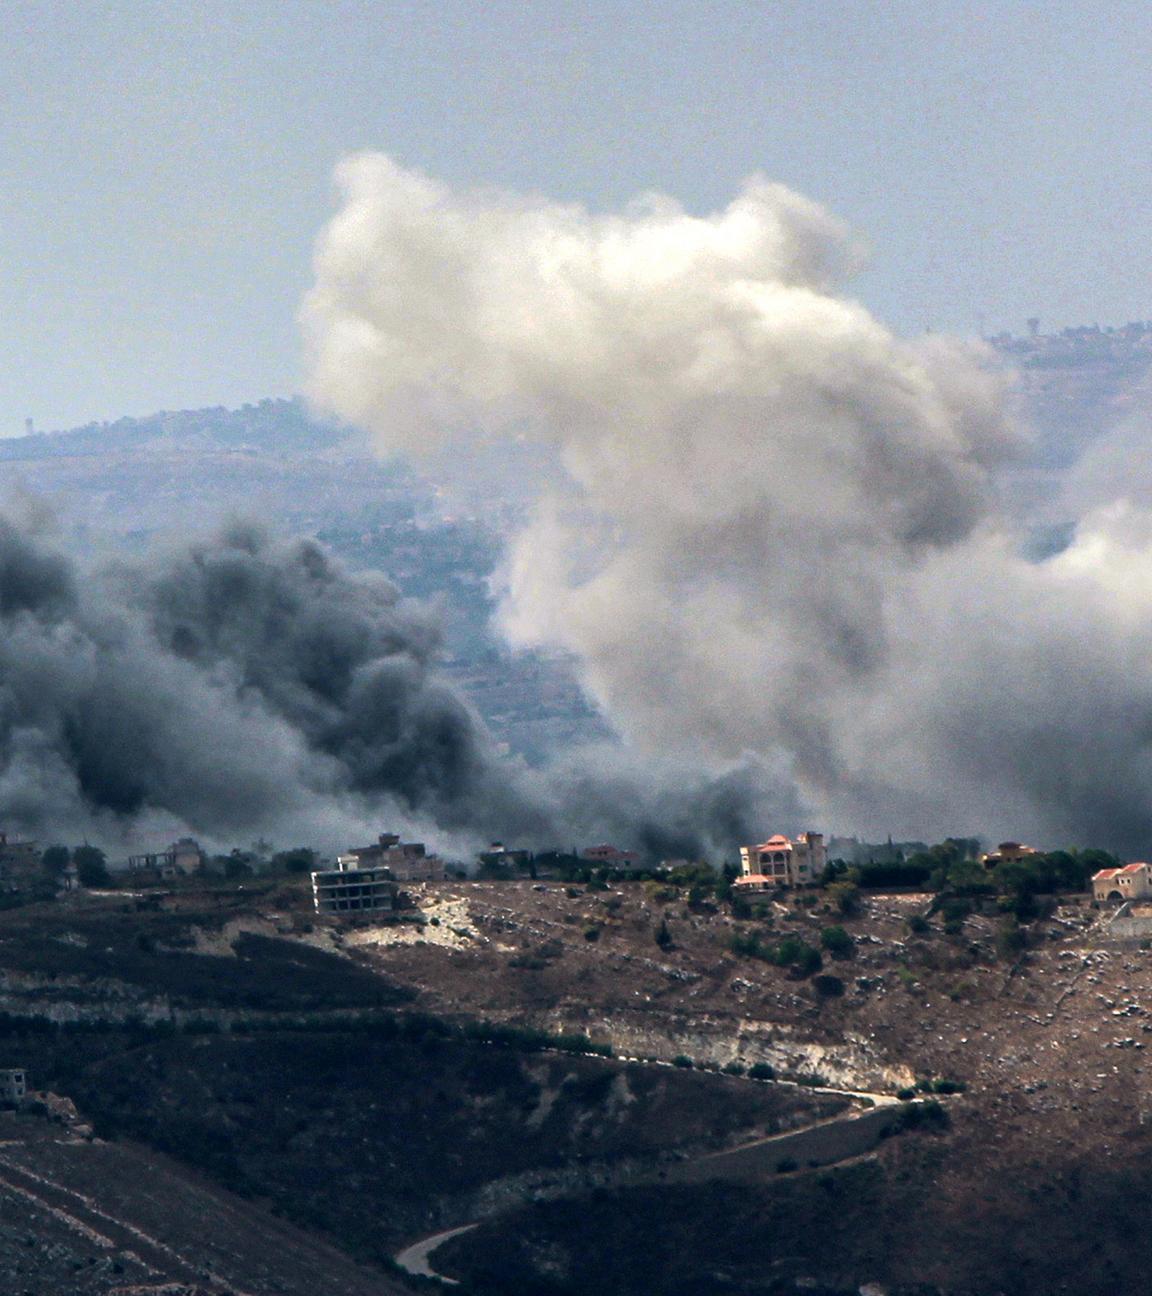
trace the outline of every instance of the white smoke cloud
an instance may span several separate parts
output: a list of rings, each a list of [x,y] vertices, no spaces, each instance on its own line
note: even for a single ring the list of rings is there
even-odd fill
[[[646,195],[618,217],[492,191],[457,194],[376,154],[342,164],[343,205],[318,243],[315,285],[304,307],[314,400],[374,432],[387,449],[415,452],[478,438],[533,437],[558,446],[568,479],[548,488],[508,556],[503,622],[516,643],[560,645],[579,654],[589,688],[633,745],[719,766],[753,752],[788,777],[822,824],[868,832],[1069,835],[1129,848],[1152,827],[1152,656],[1149,523],[1143,514],[1107,507],[1082,520],[1071,549],[1041,565],[1023,559],[1012,516],[999,512],[993,474],[1018,448],[1003,402],[1004,379],[980,347],[940,338],[902,342],[838,289],[860,263],[860,246],[820,207],[781,186],[753,178],[725,211],[698,219],[666,197]]]

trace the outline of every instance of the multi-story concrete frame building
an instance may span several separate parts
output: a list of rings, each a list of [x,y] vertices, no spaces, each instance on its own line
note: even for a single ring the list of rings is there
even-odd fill
[[[396,880],[387,868],[362,867],[355,856],[341,856],[336,870],[319,870],[311,874],[315,910],[320,914],[369,917],[395,911],[399,906],[400,889]]]

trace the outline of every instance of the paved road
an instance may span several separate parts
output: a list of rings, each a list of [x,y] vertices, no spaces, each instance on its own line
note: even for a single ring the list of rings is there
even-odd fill
[[[401,1268],[414,1275],[437,1279],[443,1283],[458,1285],[458,1280],[440,1274],[431,1268],[429,1261],[431,1254],[441,1245],[452,1238],[468,1232],[478,1227],[478,1223],[470,1223],[431,1235],[416,1242],[396,1255],[394,1260]]]
[[[760,1181],[777,1173],[781,1162],[793,1161],[798,1166],[828,1165],[852,1159],[870,1151],[896,1120],[892,1109],[901,1105],[898,1099],[886,1094],[844,1090],[836,1091],[872,1104],[869,1108],[821,1121],[813,1125],[757,1139],[735,1148],[707,1154],[637,1175],[633,1169],[623,1175],[620,1182],[637,1183],[704,1182],[713,1180]],[[394,1256],[397,1264],[410,1273],[458,1286],[458,1281],[436,1272],[430,1265],[431,1253],[448,1240],[477,1228],[479,1221],[439,1232],[417,1241]]]

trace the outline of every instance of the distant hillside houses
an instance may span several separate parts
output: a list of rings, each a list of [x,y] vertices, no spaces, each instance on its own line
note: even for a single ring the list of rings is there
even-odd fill
[[[27,881],[29,877],[38,872],[41,858],[41,851],[35,842],[10,838],[6,832],[0,832],[0,887],[9,890],[17,888]]]
[[[165,879],[194,874],[203,870],[205,855],[197,841],[189,837],[182,837],[162,851],[148,852],[128,856],[128,868],[131,873],[149,873]]]
[[[1041,855],[1040,851],[1030,846],[1015,842],[1007,841],[999,844],[996,850],[982,854],[980,859],[985,868],[993,869],[1007,863],[1026,863],[1031,862]]]
[[[642,861],[638,853],[630,850],[622,850],[611,844],[603,843],[585,848],[581,852],[581,858],[586,861],[618,869],[630,869],[639,867]]]

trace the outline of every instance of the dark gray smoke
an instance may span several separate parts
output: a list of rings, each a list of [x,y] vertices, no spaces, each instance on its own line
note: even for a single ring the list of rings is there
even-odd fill
[[[686,779],[683,791],[653,795],[641,780],[572,765],[547,779],[499,757],[475,711],[436,675],[436,623],[378,574],[352,574],[314,541],[274,542],[252,527],[234,525],[216,537],[142,561],[88,567],[54,549],[45,537],[0,516],[0,815],[7,824],[42,834],[91,832],[110,840],[149,823],[180,825],[217,839],[244,831],[309,834],[328,843],[399,818],[471,838],[487,835],[547,844],[567,842],[569,834],[613,830],[632,840],[694,846],[738,822],[725,783]]]
[[[87,570],[0,518],[0,807],[8,820],[39,831],[96,821],[108,824],[159,811],[194,829],[215,835],[288,821],[358,819],[396,807],[446,825],[532,826],[541,813],[496,762],[485,731],[464,702],[435,678],[436,626],[378,576],[352,576],[315,543],[274,544],[253,529],[240,527],[151,563]]]

